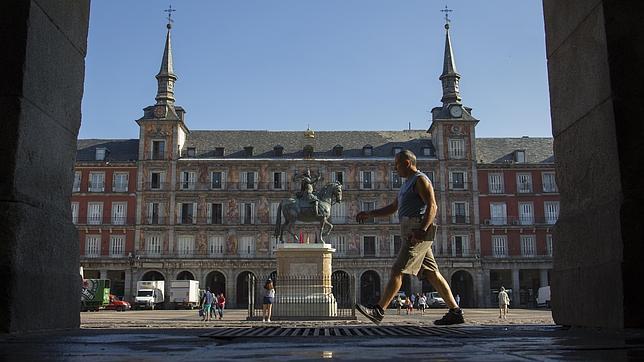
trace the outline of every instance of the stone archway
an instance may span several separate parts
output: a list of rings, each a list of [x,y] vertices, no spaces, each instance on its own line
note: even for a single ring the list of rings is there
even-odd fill
[[[236,308],[247,308],[249,300],[248,290],[249,282],[249,277],[254,281],[256,278],[255,274],[249,271],[242,271],[238,276],[236,282]]]
[[[193,273],[189,271],[182,271],[176,276],[176,280],[196,280]]]
[[[380,277],[376,271],[369,270],[364,272],[361,276],[360,281],[360,303],[367,305],[370,304],[375,304],[379,301],[381,293],[380,281]]]
[[[163,281],[165,280],[165,276],[161,273],[157,271],[148,271],[142,276],[140,280],[143,281]]]
[[[223,273],[216,271],[211,271],[206,277],[205,284],[200,288],[203,289],[210,288],[211,292],[216,293],[214,294],[222,293],[226,294],[226,279]]]
[[[452,292],[455,298],[458,294],[460,298],[459,306],[467,308],[475,306],[474,292],[473,287],[473,280],[472,276],[468,271],[461,270],[454,273],[451,278],[451,286]]]

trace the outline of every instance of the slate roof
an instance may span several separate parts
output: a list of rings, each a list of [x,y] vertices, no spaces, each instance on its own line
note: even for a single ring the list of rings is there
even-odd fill
[[[76,161],[94,161],[96,160],[95,156],[96,148],[103,147],[109,149],[105,159],[107,161],[136,161],[138,158],[139,139],[118,139],[114,140],[94,139],[79,139],[77,142],[77,150]]]
[[[315,139],[306,139],[303,131],[263,131],[259,130],[239,131],[197,131],[188,134],[184,148],[196,147],[196,158],[216,157],[214,150],[218,147],[224,147],[224,158],[247,158],[244,147],[253,146],[253,158],[275,158],[274,147],[278,145],[283,146],[283,153],[282,158],[302,158],[304,154],[304,146],[309,144],[314,147],[313,158],[340,158],[363,157],[363,147],[369,145],[373,147],[372,157],[393,157],[393,147],[398,147],[411,150],[417,154],[421,154],[421,148],[426,147],[434,148],[429,134],[424,130],[394,131],[315,131]],[[336,156],[332,149],[337,145],[343,146],[342,156]]]
[[[553,138],[543,138],[524,137],[520,138],[476,138],[476,147],[477,159],[478,163],[501,164],[511,163],[514,159],[514,152],[517,150],[525,150],[527,164],[554,164],[553,142]]]

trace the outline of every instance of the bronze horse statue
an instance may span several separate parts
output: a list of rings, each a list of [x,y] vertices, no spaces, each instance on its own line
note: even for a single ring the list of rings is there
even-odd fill
[[[320,222],[320,242],[324,243],[324,236],[327,236],[333,228],[333,224],[328,221],[331,215],[331,205],[342,201],[342,185],[338,182],[331,182],[322,187],[320,191],[315,193],[319,200],[317,213],[313,208],[308,200],[292,198],[284,200],[279,204],[276,217],[276,226],[274,235],[278,241],[283,241],[283,232],[286,230],[295,240],[300,241],[298,236],[294,234],[293,229],[295,222],[298,220],[306,222]],[[282,215],[284,215],[284,224],[281,223]],[[325,233],[325,228],[328,224],[328,229]]]

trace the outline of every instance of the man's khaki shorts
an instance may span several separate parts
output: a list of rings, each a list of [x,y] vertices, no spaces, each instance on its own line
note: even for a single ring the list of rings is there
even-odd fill
[[[435,233],[430,229],[427,234],[427,238],[433,240],[425,240],[414,245],[411,245],[411,236],[412,230],[421,228],[421,218],[401,218],[400,225],[402,243],[401,248],[392,269],[405,274],[417,275],[421,279],[425,270],[436,272],[438,271],[438,266],[436,262],[431,248]],[[433,224],[431,228],[437,228]]]

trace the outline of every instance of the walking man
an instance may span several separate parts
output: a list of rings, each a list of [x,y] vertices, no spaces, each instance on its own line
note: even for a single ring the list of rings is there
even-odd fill
[[[398,211],[401,233],[403,244],[391,270],[390,278],[378,304],[367,306],[356,304],[357,310],[374,323],[379,324],[383,319],[385,309],[401,287],[403,274],[417,275],[420,279],[424,278],[435,288],[445,301],[450,310],[442,318],[433,322],[437,325],[448,325],[464,323],[463,313],[456,303],[447,282],[440,273],[432,252],[431,248],[436,232],[436,227],[433,223],[438,209],[432,185],[427,176],[416,168],[416,156],[410,150],[405,150],[398,153],[395,157],[395,168],[398,175],[406,179],[393,203],[376,210],[359,212],[356,216],[356,220],[360,223],[371,217],[386,217]]]
[[[510,302],[510,300],[505,288],[502,286],[498,295],[499,307],[499,318],[506,319],[507,319],[508,306]]]

